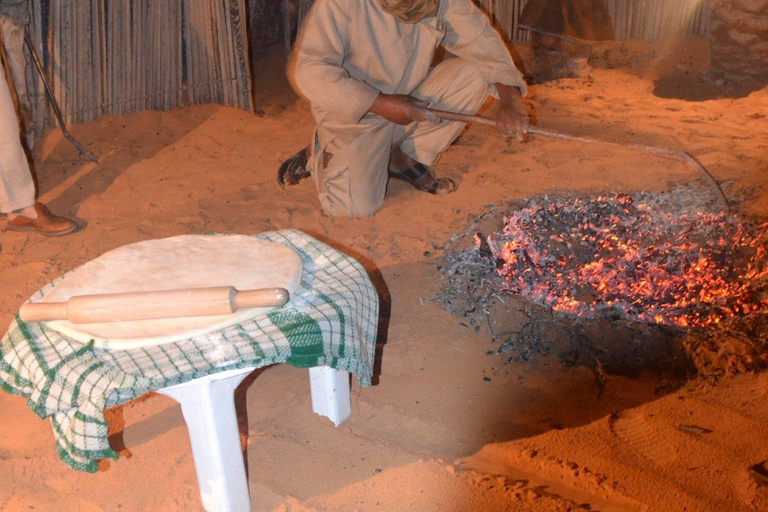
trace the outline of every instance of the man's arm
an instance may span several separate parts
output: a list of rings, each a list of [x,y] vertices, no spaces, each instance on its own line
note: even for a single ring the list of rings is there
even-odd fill
[[[313,104],[324,110],[331,112],[341,120],[350,123],[357,123],[366,113],[379,94],[378,90],[363,82],[352,78],[342,64],[347,53],[349,22],[349,14],[337,0],[322,0],[316,2],[303,28],[298,45],[294,77],[297,88]]]
[[[440,118],[426,109],[428,102],[408,95],[392,94],[385,94],[381,93],[374,101],[368,112],[378,115],[396,124],[402,125],[406,125],[416,121],[423,121],[440,122]]]
[[[442,44],[453,54],[477,64],[486,80],[493,95],[501,100],[501,106],[496,116],[496,120],[499,131],[505,135],[517,134],[519,140],[528,129],[528,114],[522,98],[527,94],[527,86],[520,71],[516,68],[507,48],[496,30],[491,26],[487,16],[483,13],[469,0],[442,0],[441,7],[444,13],[446,25],[446,35]]]
[[[393,94],[385,94],[364,82],[353,79],[342,66],[346,52],[349,19],[348,14],[333,0],[323,0],[316,3],[311,14],[304,27],[298,50],[295,77],[297,86],[305,97],[320,108],[333,112],[341,119],[351,123],[356,123],[367,113],[373,113],[397,124],[406,125],[415,121],[430,121],[439,122],[439,118],[425,109],[427,102],[407,95]]]

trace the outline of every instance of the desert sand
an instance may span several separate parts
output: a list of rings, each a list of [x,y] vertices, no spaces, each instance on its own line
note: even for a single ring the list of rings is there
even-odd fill
[[[545,356],[515,363],[503,354],[488,355],[495,347],[486,331],[469,329],[437,302],[444,245],[489,206],[542,194],[579,195],[668,191],[679,185],[708,186],[701,176],[682,163],[641,152],[531,136],[524,145],[501,137],[491,128],[473,125],[440,160],[437,173],[454,178],[460,189],[447,196],[423,195],[403,182],[391,182],[383,209],[374,218],[354,220],[323,216],[311,181],[281,190],[274,178],[279,163],[309,142],[313,127],[308,105],[288,88],[280,50],[257,59],[256,115],[212,104],[164,112],[142,112],[71,127],[71,132],[102,160],[98,165],[79,155],[58,130],[52,130],[35,146],[34,159],[41,202],[88,225],[78,233],[58,239],[3,231],[0,258],[0,329],[4,332],[21,303],[50,280],[117,246],[154,238],[210,232],[249,234],[284,228],[298,228],[360,259],[380,291],[382,314],[374,387],[362,388],[353,380],[351,417],[338,428],[311,412],[307,371],[284,365],[271,367],[246,380],[237,395],[253,511],[561,511],[583,509],[606,511],[768,511],[768,486],[747,469],[768,460],[768,373],[737,374],[714,380],[694,376],[673,384],[651,372],[631,377],[608,375],[602,392],[589,368],[565,366]],[[585,136],[685,150],[696,156],[720,183],[739,215],[768,218],[768,87],[744,93],[703,80],[708,60],[706,42],[696,37],[645,43],[614,43],[595,48],[590,78],[554,81],[532,86],[529,98],[533,121],[541,127]],[[58,460],[49,421],[36,417],[20,397],[0,392],[0,511],[202,511],[187,432],[177,403],[155,393],[107,411],[112,441],[120,459],[103,461],[97,474],[74,472]],[[680,430],[681,423],[703,429]]]

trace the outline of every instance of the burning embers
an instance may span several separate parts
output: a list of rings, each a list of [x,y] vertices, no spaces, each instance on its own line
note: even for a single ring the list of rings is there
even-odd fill
[[[636,201],[625,194],[613,197],[587,200],[539,200],[505,218],[503,234],[488,239],[488,244],[497,262],[497,272],[504,278],[503,287],[535,303],[566,313],[592,318],[602,315],[617,316],[628,320],[686,327],[703,327],[717,325],[732,317],[768,313],[768,242],[765,231],[767,223],[754,229],[722,214],[672,214],[650,197]]]

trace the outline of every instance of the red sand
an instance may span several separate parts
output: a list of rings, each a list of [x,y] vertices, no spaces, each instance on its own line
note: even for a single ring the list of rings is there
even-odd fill
[[[238,393],[248,464],[253,510],[308,511],[567,511],[583,503],[598,511],[768,511],[768,487],[751,479],[747,468],[768,459],[768,374],[744,375],[721,380],[714,386],[695,380],[669,395],[657,377],[610,377],[601,396],[588,369],[562,367],[552,359],[508,365],[505,357],[484,355],[492,346],[486,333],[474,334],[428,298],[437,293],[439,247],[487,205],[544,193],[604,193],[669,190],[679,184],[707,184],[686,165],[632,150],[614,150],[533,136],[525,145],[503,139],[488,127],[474,126],[440,160],[438,172],[456,179],[460,190],[446,197],[424,196],[400,181],[391,183],[384,209],[370,220],[333,219],[321,215],[311,182],[281,191],[274,180],[278,164],[308,141],[313,127],[307,104],[285,89],[280,58],[264,59],[257,96],[262,116],[216,106],[193,107],[165,113],[144,112],[72,127],[73,134],[103,159],[98,166],[79,156],[58,130],[39,142],[35,157],[42,201],[58,212],[87,220],[86,230],[57,240],[21,233],[3,232],[0,259],[0,327],[4,331],[21,302],[50,280],[114,247],[146,239],[201,232],[248,233],[296,227],[354,253],[376,276],[392,306],[386,341],[380,352],[380,383],[364,390],[354,383],[352,417],[338,429],[311,412],[306,371],[285,366],[269,368]],[[768,217],[768,87],[744,97],[694,102],[653,96],[654,77],[674,71],[681,93],[697,89],[697,72],[706,61],[705,43],[698,38],[645,44],[635,43],[598,48],[601,64],[589,80],[562,80],[532,87],[530,102],[538,125],[575,134],[689,150],[711,171],[743,213]],[[0,392],[0,511],[202,511],[186,430],[178,406],[166,397],[151,395],[108,412],[119,461],[105,461],[94,476],[67,469],[56,457],[50,424],[36,417],[19,397]],[[680,423],[712,430],[702,435],[677,429]]]

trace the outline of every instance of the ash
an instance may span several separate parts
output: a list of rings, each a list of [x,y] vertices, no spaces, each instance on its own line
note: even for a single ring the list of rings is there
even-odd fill
[[[588,365],[600,376],[602,372],[630,374],[648,370],[685,375],[694,371],[709,376],[755,371],[768,365],[768,243],[765,236],[766,226],[716,212],[689,188],[662,194],[643,193],[593,198],[536,197],[525,203],[490,207],[462,234],[456,235],[447,245],[444,264],[442,293],[436,298],[468,328],[487,332],[498,347],[488,353],[508,353],[513,361],[527,360],[540,354],[554,355],[567,363]]]

